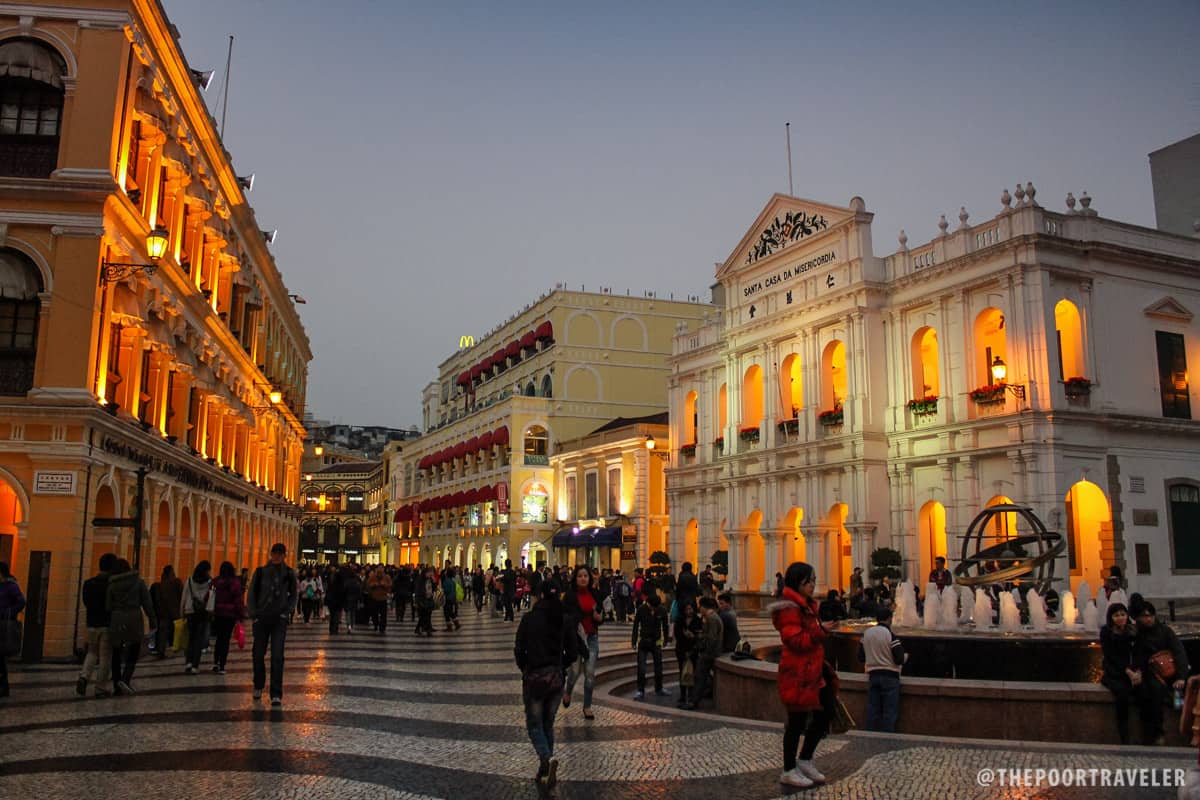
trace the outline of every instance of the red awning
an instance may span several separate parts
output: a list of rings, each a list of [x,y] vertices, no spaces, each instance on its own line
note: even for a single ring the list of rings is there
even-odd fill
[[[430,465],[431,457],[430,455],[426,455],[420,459],[418,465],[418,469],[427,469]]]
[[[534,332],[531,331],[527,333],[520,339],[519,344],[522,349],[531,349],[535,347],[536,343],[536,337]]]
[[[411,505],[412,513],[414,520],[419,518],[419,516],[422,512],[422,501],[417,501]]]
[[[507,356],[505,348],[501,348],[493,354],[492,358],[494,366],[498,366],[502,369],[506,367],[506,360]]]
[[[509,432],[507,426],[503,426],[493,431],[493,444],[498,445],[505,445],[509,443]]]
[[[535,331],[535,337],[539,340],[546,340],[553,339],[553,327],[551,321],[545,321],[538,326]]]
[[[459,385],[465,385],[469,384],[470,380],[470,375],[469,371],[465,371],[458,376],[456,383]]]
[[[480,450],[487,450],[491,448],[493,444],[493,432],[486,432],[478,438],[478,446]]]
[[[506,357],[511,358],[519,359],[521,355],[521,344],[519,340],[514,340],[507,345],[505,352]]]
[[[495,499],[495,491],[493,486],[490,485],[481,487],[477,491],[478,502],[488,502]]]
[[[471,505],[479,502],[478,493],[478,489],[470,489],[464,492],[464,505]]]
[[[473,437],[467,441],[465,446],[467,454],[473,454],[479,451],[480,447],[478,437]]]
[[[482,369],[481,365],[477,364],[470,368],[469,373],[470,380],[474,380],[479,378],[482,374]]]
[[[462,507],[465,503],[465,492],[460,491],[455,493],[451,498],[450,503],[451,507]]]
[[[464,443],[461,442],[454,445],[450,450],[450,459],[456,459],[461,457],[464,453]]]
[[[405,505],[397,509],[393,518],[393,522],[406,522],[412,520],[412,510],[411,506]]]

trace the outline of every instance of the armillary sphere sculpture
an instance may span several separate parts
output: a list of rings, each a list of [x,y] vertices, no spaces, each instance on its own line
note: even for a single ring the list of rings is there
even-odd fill
[[[957,584],[972,588],[1000,583],[1012,583],[1032,587],[1040,594],[1044,594],[1054,581],[1055,560],[1065,551],[1066,541],[1061,533],[1048,530],[1029,507],[1007,504],[986,507],[971,523],[963,538],[962,558],[953,571]],[[984,548],[984,537],[994,516],[1011,513],[1017,514],[1027,522],[1034,533],[1015,536],[997,544]],[[996,562],[997,568],[989,572],[986,567],[992,562]],[[1025,555],[1032,547],[1036,552]]]

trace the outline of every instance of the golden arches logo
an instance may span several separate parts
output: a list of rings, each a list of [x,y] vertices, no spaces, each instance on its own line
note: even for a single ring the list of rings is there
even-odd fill
[[[464,335],[460,337],[458,346],[460,350],[470,348],[474,346],[476,342],[474,337],[470,335]]]

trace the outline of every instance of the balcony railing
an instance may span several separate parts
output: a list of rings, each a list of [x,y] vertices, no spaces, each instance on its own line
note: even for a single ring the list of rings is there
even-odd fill
[[[524,454],[524,464],[527,466],[549,466],[549,459],[548,455]]]

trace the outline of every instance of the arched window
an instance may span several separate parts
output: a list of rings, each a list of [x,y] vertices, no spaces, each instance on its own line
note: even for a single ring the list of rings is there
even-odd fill
[[[719,389],[717,401],[718,429],[716,433],[716,438],[723,437],[728,423],[728,401],[727,384],[722,383]]]
[[[40,273],[34,264],[23,254],[12,250],[0,250],[0,395],[23,395],[33,387],[40,302],[38,295],[43,289]]]
[[[65,62],[57,52],[32,39],[9,39],[0,44],[0,175],[34,178],[48,178],[57,166],[64,92],[62,79],[66,71]]]
[[[697,407],[698,393],[694,390],[688,393],[685,398],[682,419],[683,427],[682,436],[684,445],[693,445],[697,444],[698,428],[698,414]]]
[[[331,488],[326,490],[325,497],[324,511],[334,513],[338,513],[342,511],[342,493],[340,488]]]
[[[742,408],[740,428],[743,429],[760,426],[763,415],[764,402],[763,391],[763,369],[757,365],[752,365],[746,371],[743,378],[742,397]]]
[[[532,457],[536,459],[548,459],[548,433],[545,428],[535,425],[527,429],[524,435],[524,451],[527,461]]]
[[[346,493],[346,506],[345,510],[349,513],[363,513],[365,506],[365,495],[364,490],[360,487],[349,487]]]
[[[531,380],[526,386],[524,390],[524,395],[530,397],[536,397],[536,388],[534,383]]]
[[[991,368],[996,358],[1007,361],[1006,346],[1005,315],[998,309],[990,306],[978,315],[974,324],[975,370],[976,387],[993,385]],[[1011,376],[1011,364],[1009,368]]]
[[[780,371],[781,415],[782,419],[792,419],[798,416],[799,411],[804,407],[803,403],[801,363],[799,354],[789,354],[782,363]]]
[[[844,343],[839,340],[834,340],[827,345],[822,356],[822,376],[821,387],[822,409],[826,411],[841,408],[847,396],[847,380],[846,349]]]
[[[545,398],[549,398],[553,397],[553,381],[551,375],[547,374],[543,379],[541,383],[541,396]]]
[[[1066,380],[1077,377],[1087,378],[1083,344],[1081,317],[1077,308],[1070,300],[1062,299],[1055,305],[1055,324],[1059,362],[1059,380]]]
[[[926,397],[936,397],[940,395],[939,374],[939,356],[936,330],[927,326],[921,328],[914,334],[911,345],[912,377],[913,383],[911,399],[922,399]]]

